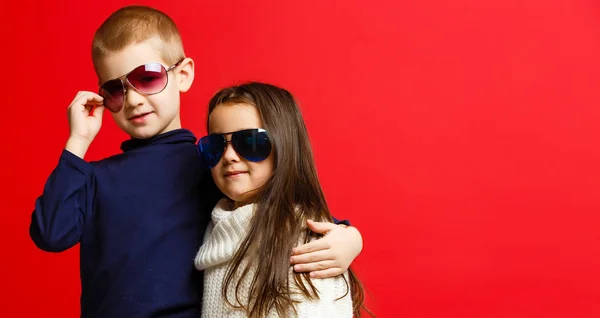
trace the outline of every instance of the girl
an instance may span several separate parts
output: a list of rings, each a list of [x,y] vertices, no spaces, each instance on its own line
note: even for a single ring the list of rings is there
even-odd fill
[[[291,94],[285,90],[268,84],[250,83],[244,85],[223,89],[212,98],[209,105],[208,126],[209,135],[199,141],[200,153],[210,166],[215,183],[228,198],[222,199],[212,211],[212,222],[207,231],[204,242],[195,259],[196,268],[204,271],[203,317],[345,317],[360,316],[359,310],[363,304],[363,289],[351,270],[337,277],[322,279],[312,279],[305,273],[294,273],[289,264],[292,248],[315,239],[317,235],[305,227],[306,220],[332,221],[318,178],[306,129],[298,107]]]

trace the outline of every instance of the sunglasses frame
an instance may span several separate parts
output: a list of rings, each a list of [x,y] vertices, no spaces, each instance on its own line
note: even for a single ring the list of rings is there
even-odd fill
[[[123,98],[121,105],[117,110],[113,111],[108,108],[110,112],[116,113],[120,112],[125,105],[127,92],[127,87],[129,87],[138,93],[146,96],[158,94],[162,92],[167,87],[169,82],[169,78],[168,73],[174,69],[182,63],[186,59],[184,58],[179,61],[173,65],[167,68],[161,63],[157,62],[153,62],[142,64],[134,68],[126,74],[113,79],[108,80],[99,86],[99,95],[106,98],[101,94],[102,90],[107,91],[102,87],[107,83],[113,81],[120,80],[122,88]],[[127,77],[138,68],[154,64],[158,64],[161,68],[165,70],[166,78],[165,84],[163,88],[156,92],[151,93],[147,93],[142,91],[137,88],[131,83]]]
[[[201,138],[198,142],[198,150],[200,155],[204,158],[202,146],[202,140],[211,136],[221,136],[224,141],[224,145],[222,150],[219,156],[219,159],[214,165],[210,164],[209,165],[211,168],[215,166],[219,163],[223,156],[226,150],[228,144],[231,144],[231,146],[238,156],[242,158],[251,162],[260,162],[266,160],[273,150],[273,146],[270,140],[268,132],[262,128],[250,128],[248,129],[243,129],[236,131],[231,132],[214,134],[210,134]],[[234,134],[240,132],[251,131],[255,130],[259,133],[265,133],[266,137],[267,137],[266,141],[268,142],[269,146],[269,154],[263,159],[257,161],[251,160],[242,155],[235,147],[232,140]],[[233,135],[229,140],[224,136],[229,134]]]

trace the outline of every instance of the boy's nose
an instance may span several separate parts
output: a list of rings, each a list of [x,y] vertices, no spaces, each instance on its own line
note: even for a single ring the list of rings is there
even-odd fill
[[[126,87],[124,106],[127,107],[136,107],[144,103],[145,99],[145,97],[130,86],[128,84]]]

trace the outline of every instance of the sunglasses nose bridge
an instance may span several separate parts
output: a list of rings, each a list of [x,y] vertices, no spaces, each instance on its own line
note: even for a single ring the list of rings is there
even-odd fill
[[[133,90],[139,93],[136,87],[132,84],[127,76],[129,75],[127,75],[122,78],[119,79],[121,80],[123,87],[125,96],[127,94],[129,90]]]
[[[126,78],[122,80],[123,84],[123,107],[135,107],[144,103],[141,99],[145,99],[145,96],[150,95],[141,91],[137,88]]]
[[[129,92],[130,88],[132,88],[132,87],[127,78],[126,75],[119,78],[118,78],[121,83],[123,96],[122,100],[122,104],[121,108],[126,107],[127,103],[127,96]]]
[[[233,142],[231,140],[227,140],[223,135],[224,141],[224,146],[223,153],[222,155],[226,162],[239,161],[240,157],[240,156],[235,149]]]

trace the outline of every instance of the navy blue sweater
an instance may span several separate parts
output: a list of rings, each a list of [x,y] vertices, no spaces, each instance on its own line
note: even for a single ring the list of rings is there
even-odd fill
[[[196,138],[189,130],[179,129],[145,140],[128,140],[121,145],[123,153],[95,162],[89,163],[65,150],[45,185],[43,195],[37,199],[30,227],[30,236],[37,246],[45,251],[60,252],[80,243],[81,313],[81,317],[200,317],[202,277],[193,267],[193,260],[202,241],[212,208],[220,195],[202,164],[195,145]]]

